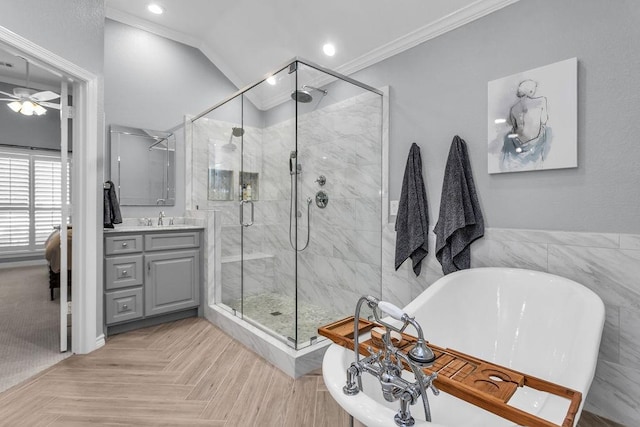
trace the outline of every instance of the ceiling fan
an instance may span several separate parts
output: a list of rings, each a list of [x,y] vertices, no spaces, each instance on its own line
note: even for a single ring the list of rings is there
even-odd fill
[[[28,116],[35,115],[42,115],[46,113],[46,107],[57,109],[61,108],[59,104],[48,102],[49,101],[60,98],[60,95],[51,91],[39,91],[29,88],[30,78],[29,62],[25,58],[26,66],[26,87],[15,87],[12,94],[2,91],[0,93],[9,98],[0,98],[0,101],[10,101],[7,105],[14,111]]]

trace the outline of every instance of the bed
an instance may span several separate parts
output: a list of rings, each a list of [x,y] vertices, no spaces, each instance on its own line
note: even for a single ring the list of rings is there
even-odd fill
[[[52,301],[54,300],[54,288],[60,288],[60,234],[59,230],[55,230],[50,234],[45,243],[45,257],[48,263],[50,296]],[[67,268],[68,272],[67,281],[69,288],[71,285],[72,247],[72,228],[67,228],[67,247],[68,251]]]

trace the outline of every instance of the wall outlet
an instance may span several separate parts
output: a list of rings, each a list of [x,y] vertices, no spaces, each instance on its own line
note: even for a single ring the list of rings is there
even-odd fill
[[[390,215],[394,216],[397,215],[399,206],[399,201],[397,200],[394,200],[390,201]]]

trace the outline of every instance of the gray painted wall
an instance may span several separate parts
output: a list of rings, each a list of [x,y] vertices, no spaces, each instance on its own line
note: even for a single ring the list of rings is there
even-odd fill
[[[103,50],[104,0],[23,0],[19,1],[7,0],[0,0],[0,25],[22,36],[56,54],[97,75],[102,75],[104,59]]]
[[[632,0],[522,0],[510,6],[356,73],[352,77],[374,86],[390,85],[390,200],[399,199],[403,173],[410,144],[415,141],[421,146],[431,223],[437,221],[444,168],[452,138],[457,134],[467,141],[475,180],[487,225],[491,227],[581,231],[640,233],[640,170],[637,166],[640,150],[636,137],[639,131],[640,101],[637,94],[637,75],[640,68],[640,3]],[[487,174],[487,83],[492,80],[573,57],[578,57],[578,168],[492,175]]]
[[[185,115],[195,115],[225,98],[237,89],[199,50],[115,21],[107,20],[105,26],[105,109],[107,125],[114,124],[164,131],[182,123]],[[185,166],[184,133],[181,128],[176,134],[176,186],[176,206],[163,208],[167,216],[183,216],[185,208]],[[157,216],[159,209],[152,207],[122,206],[122,212],[125,217]],[[109,177],[109,171],[105,169],[105,177]]]

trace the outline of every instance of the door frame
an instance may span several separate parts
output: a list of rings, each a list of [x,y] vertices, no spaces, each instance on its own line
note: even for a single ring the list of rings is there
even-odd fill
[[[99,164],[98,143],[104,139],[99,128],[99,96],[100,84],[99,77],[58,55],[1,26],[0,27],[0,45],[72,83],[73,87],[74,113],[72,129],[74,143],[74,159],[71,176],[73,184],[72,189],[73,246],[72,293],[72,352],[81,354],[88,353],[105,344],[103,329],[98,327],[98,309],[101,305],[98,290],[102,277],[101,248],[98,244],[102,236],[99,218],[102,202],[102,187],[98,178]]]

